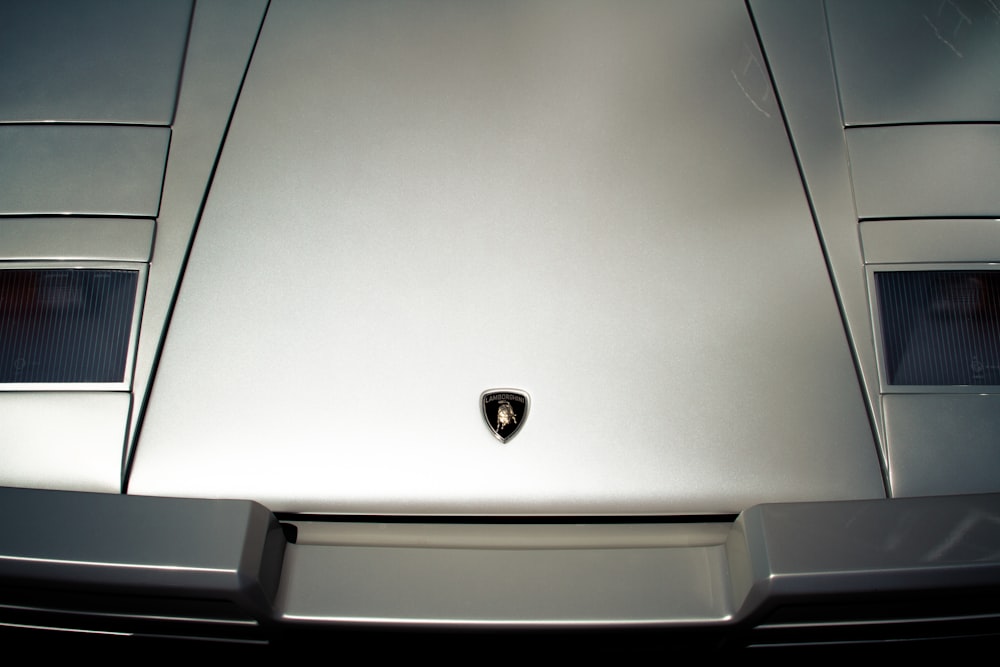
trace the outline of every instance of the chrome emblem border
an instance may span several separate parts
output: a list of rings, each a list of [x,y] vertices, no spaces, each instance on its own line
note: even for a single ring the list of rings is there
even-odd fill
[[[530,397],[526,391],[510,388],[498,388],[484,391],[480,396],[480,409],[485,422],[490,431],[501,443],[505,443],[512,439],[522,429],[530,410]]]

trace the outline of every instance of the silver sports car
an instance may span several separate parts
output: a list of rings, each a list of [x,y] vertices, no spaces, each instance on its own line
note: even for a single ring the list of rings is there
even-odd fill
[[[0,0],[0,624],[21,631],[63,630],[266,642],[351,628],[646,630],[720,647],[1000,635],[1000,2],[993,0]]]

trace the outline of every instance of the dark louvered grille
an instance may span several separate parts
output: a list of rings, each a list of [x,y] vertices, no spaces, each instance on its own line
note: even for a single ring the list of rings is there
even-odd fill
[[[1000,385],[1000,271],[899,271],[875,273],[880,313],[887,380],[890,385]]]
[[[124,379],[138,278],[138,271],[110,269],[0,269],[0,383],[116,383]]]

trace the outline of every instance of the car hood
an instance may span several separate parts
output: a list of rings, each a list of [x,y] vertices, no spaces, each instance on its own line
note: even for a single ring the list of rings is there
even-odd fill
[[[750,17],[743,3],[321,3],[270,3],[210,183],[141,421],[127,482],[131,494],[255,498],[274,511],[373,514],[728,514],[767,501],[874,498],[885,496],[875,437],[813,216]],[[482,414],[481,393],[495,389],[518,390],[531,402],[515,437],[501,443]],[[186,116],[182,87],[174,138]]]

